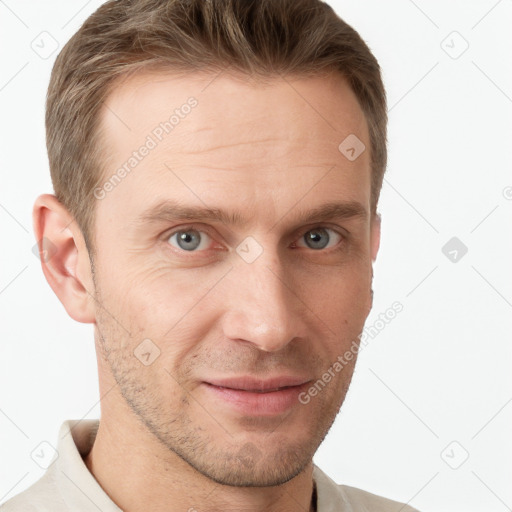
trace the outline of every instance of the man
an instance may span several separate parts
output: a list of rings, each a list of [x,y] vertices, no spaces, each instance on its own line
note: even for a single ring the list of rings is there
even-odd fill
[[[52,73],[47,102],[47,142],[55,195],[42,194],[34,205],[34,229],[41,248],[43,273],[73,320],[94,324],[101,394],[101,421],[66,421],[61,428],[56,458],[41,480],[5,504],[0,510],[73,511],[358,511],[412,511],[410,507],[358,489],[337,485],[311,461],[344,401],[354,369],[361,332],[372,305],[372,264],[379,248],[380,224],[376,209],[386,163],[386,104],[379,66],[362,39],[325,4],[315,0],[110,0],[91,16],[60,53]]]

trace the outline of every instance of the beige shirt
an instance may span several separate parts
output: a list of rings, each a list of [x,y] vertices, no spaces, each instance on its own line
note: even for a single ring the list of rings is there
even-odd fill
[[[100,420],[67,420],[61,425],[56,454],[45,473],[41,478],[27,489],[0,506],[0,512],[122,512],[120,508],[112,501],[89,471],[83,460],[92,447]],[[378,496],[356,488],[337,484],[315,465],[313,475],[317,493],[317,512],[419,512],[409,506]]]

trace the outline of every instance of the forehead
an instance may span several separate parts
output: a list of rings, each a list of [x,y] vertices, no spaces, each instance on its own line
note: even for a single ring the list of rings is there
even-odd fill
[[[185,193],[192,199],[211,204],[212,198],[224,194],[230,201],[237,197],[247,204],[253,204],[265,198],[270,209],[278,214],[274,203],[289,199],[290,204],[314,186],[321,195],[343,191],[347,199],[368,203],[370,192],[370,147],[366,120],[355,95],[344,78],[336,73],[316,77],[278,76],[262,81],[226,72],[175,74],[167,72],[137,73],[116,84],[104,105],[101,122],[105,160],[105,166],[101,186],[123,168],[122,178],[115,181],[99,208],[130,209],[124,213],[129,216],[141,211],[153,202]],[[348,137],[356,137],[368,148],[353,162],[340,152],[339,145]]]
[[[313,77],[278,75],[259,78],[228,71],[217,73],[210,71],[182,73],[167,72],[161,71],[139,72],[134,75],[122,78],[114,83],[102,114],[102,124],[114,141],[122,125],[129,132],[135,128],[150,131],[156,124],[165,120],[190,97],[195,97],[200,105],[190,120],[173,133],[174,139],[201,128],[209,132],[201,135],[205,142],[210,134],[217,143],[223,134],[241,136],[256,130],[273,135],[276,130],[282,135],[287,134],[289,138],[303,136],[305,127],[310,135],[321,134],[324,138],[330,129],[336,140],[348,129],[352,129],[363,138],[367,132],[365,118],[354,93],[343,76],[335,72]],[[115,113],[123,111],[122,117]]]

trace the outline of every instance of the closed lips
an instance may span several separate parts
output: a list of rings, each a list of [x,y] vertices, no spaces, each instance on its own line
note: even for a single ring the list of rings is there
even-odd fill
[[[285,389],[299,386],[309,382],[309,378],[295,377],[279,377],[263,380],[252,377],[236,377],[238,378],[222,379],[210,379],[204,383],[220,388],[230,389],[238,391],[243,391],[261,393],[266,393],[278,391]]]

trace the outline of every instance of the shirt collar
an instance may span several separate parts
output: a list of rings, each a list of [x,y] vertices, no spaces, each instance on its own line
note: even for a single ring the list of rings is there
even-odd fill
[[[55,462],[55,480],[62,498],[70,510],[82,510],[86,512],[122,512],[101,487],[97,481],[88,469],[83,459],[90,450],[94,441],[99,424],[99,420],[67,420],[61,426],[58,439],[57,458]]]

